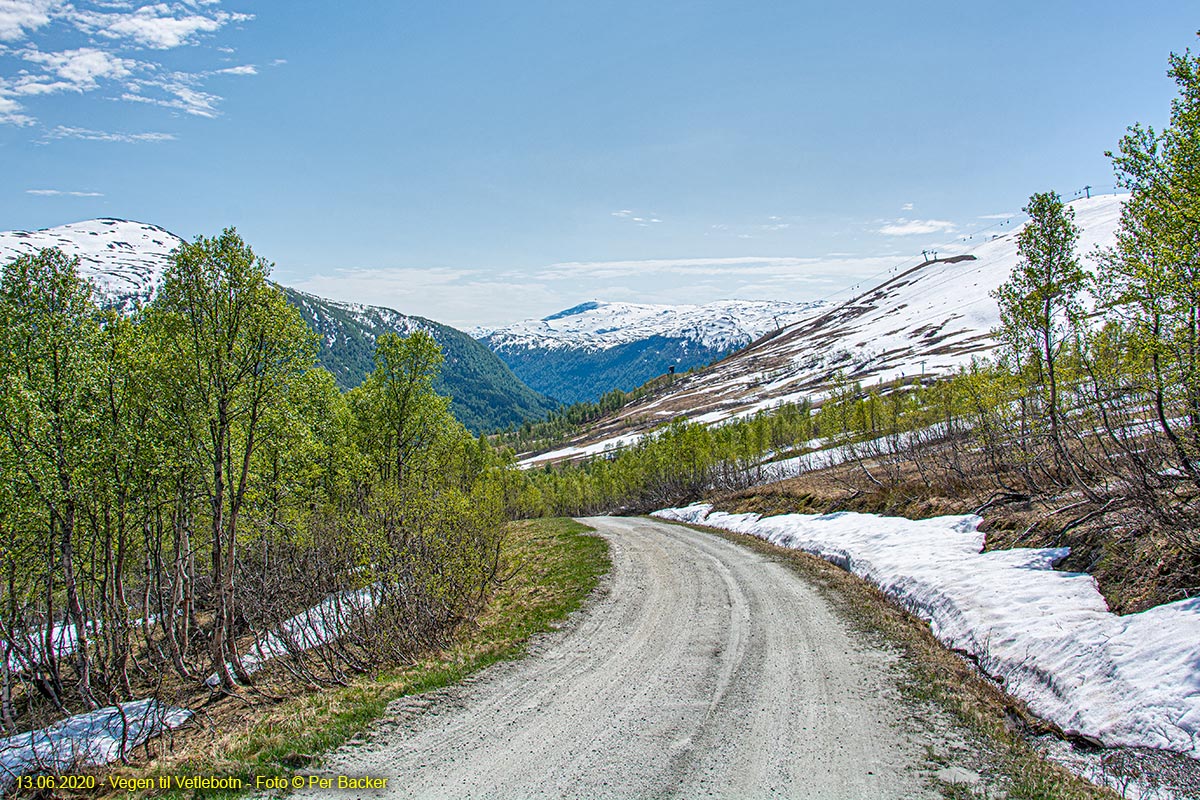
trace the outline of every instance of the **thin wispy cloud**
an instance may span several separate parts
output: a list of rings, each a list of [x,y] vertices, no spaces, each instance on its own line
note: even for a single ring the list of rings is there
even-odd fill
[[[887,224],[878,229],[878,233],[889,236],[898,236],[921,235],[944,232],[948,233],[957,230],[953,222],[942,220],[898,220]]]
[[[770,298],[820,299],[835,296],[832,287],[886,273],[897,265],[897,257],[808,257],[745,255],[730,257],[701,257],[558,262],[539,268],[498,272],[484,268],[420,268],[412,267],[343,269],[308,277],[278,277],[287,284],[321,296],[390,307],[467,328],[478,325],[485,327],[507,324],[518,319],[542,317],[574,305],[589,298],[648,303],[701,303],[723,298],[765,299]]]
[[[134,3],[117,0],[0,0],[0,67],[0,124],[27,126],[37,124],[39,98],[51,95],[92,93],[109,99],[155,106],[190,115],[210,118],[218,116],[221,97],[205,85],[216,76],[257,76],[258,66],[251,64],[191,71],[172,69],[162,60],[166,51],[181,50],[193,61],[207,51],[198,47],[224,29],[253,20],[255,15],[221,8],[223,0],[178,0],[174,2]],[[231,48],[211,48],[214,61],[229,61],[215,52],[233,52]],[[163,141],[159,137],[131,141]]]
[[[161,132],[152,132],[130,133],[102,131],[84,128],[64,126],[60,125],[46,132],[42,139],[49,140],[69,139],[123,143],[153,143],[173,141],[177,138],[174,134]]]
[[[27,189],[26,194],[38,196],[61,196],[78,197],[82,198],[87,197],[102,197],[105,195],[101,192],[83,191],[74,191],[50,189]]]
[[[906,202],[901,207],[901,211],[912,211],[914,208],[914,204],[911,202]]]
[[[652,213],[638,212],[628,209],[622,209],[610,213],[611,216],[631,222],[638,226],[645,227],[656,224],[660,224],[664,221]]]
[[[741,276],[796,276],[817,267],[837,271],[856,271],[873,268],[883,262],[875,258],[835,259],[810,257],[758,256],[749,255],[733,257],[678,258],[554,263],[534,272],[533,278],[546,281],[561,280],[596,279],[610,280],[614,278],[660,276],[722,276],[732,279]]]
[[[176,110],[191,115],[209,118],[214,118],[219,115],[217,105],[221,99],[220,96],[200,90],[177,80],[154,81],[131,84],[131,90],[121,95],[121,100],[151,105]],[[142,94],[147,87],[160,90],[168,96],[165,97],[153,94]]]
[[[1009,219],[1018,215],[1014,212],[1008,212],[1004,213],[999,213],[983,215],[979,216],[978,219],[987,220],[1000,220]]]

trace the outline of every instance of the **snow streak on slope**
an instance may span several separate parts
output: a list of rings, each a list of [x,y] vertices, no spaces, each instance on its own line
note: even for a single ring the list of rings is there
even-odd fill
[[[496,351],[511,351],[523,349],[576,349],[593,352],[654,337],[677,338],[694,341],[711,350],[723,352],[745,345],[767,332],[813,316],[824,304],[775,301],[724,300],[702,305],[656,305],[591,301],[538,320],[527,320],[493,330],[477,329],[470,332]]]
[[[418,329],[435,336],[436,331],[432,325],[422,325],[421,320],[387,308],[340,301],[323,298],[293,289],[289,289],[293,302],[313,320],[312,326],[321,338],[325,347],[332,348],[348,338],[344,324],[326,311],[332,307],[363,327],[373,348],[375,337],[374,331],[394,332],[401,336],[408,336]]]
[[[82,767],[106,765],[133,752],[151,738],[167,730],[180,727],[194,715],[192,711],[163,704],[153,699],[144,699],[71,716],[42,729],[0,739],[0,797],[11,787],[18,777],[29,774],[58,774],[69,773]]]
[[[171,252],[184,242],[181,238],[157,226],[118,219],[95,219],[32,232],[20,231],[0,232],[0,264],[4,264],[19,256],[34,253],[45,248],[57,247],[69,257],[79,257],[81,276],[91,281],[96,288],[96,300],[103,305],[110,305],[125,311],[131,310],[137,303],[146,304],[152,299],[159,286]]]

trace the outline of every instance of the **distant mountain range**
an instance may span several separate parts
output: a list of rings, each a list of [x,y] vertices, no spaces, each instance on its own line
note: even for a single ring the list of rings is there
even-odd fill
[[[375,337],[388,331],[406,335],[419,328],[433,335],[443,350],[444,362],[437,390],[452,397],[451,410],[460,421],[473,431],[486,431],[542,417],[558,404],[524,385],[498,357],[466,333],[422,317],[409,316],[387,308],[336,302],[282,286],[288,299],[320,337],[319,361],[345,390],[359,384],[372,367]],[[98,303],[128,312],[152,300],[159,287],[172,250],[184,242],[181,238],[155,225],[116,219],[96,219],[33,232],[19,231],[0,232],[0,264],[47,247],[58,247],[69,256],[79,256],[81,274],[95,285]]]
[[[802,304],[779,301],[726,300],[700,305],[657,305],[590,301],[538,320],[527,320],[496,329],[472,329],[472,333],[502,358],[519,378],[536,390],[565,402],[591,401],[613,388],[632,389],[674,367],[677,373],[714,362],[767,333],[820,313],[823,303]]]

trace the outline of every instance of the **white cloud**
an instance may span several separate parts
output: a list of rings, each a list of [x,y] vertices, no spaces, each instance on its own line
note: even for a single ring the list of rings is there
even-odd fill
[[[90,47],[55,52],[45,52],[32,48],[21,51],[20,56],[27,62],[42,66],[43,74],[39,76],[31,75],[21,76],[13,85],[15,93],[28,95],[45,94],[60,91],[85,92],[99,88],[99,80],[117,80],[128,77],[140,64],[134,60],[121,58],[102,50]],[[59,80],[47,80],[52,76]]]
[[[205,90],[205,81],[217,75],[256,76],[260,69],[252,63],[192,72],[171,72],[159,61],[135,58],[136,51],[165,50],[194,45],[226,28],[253,19],[254,15],[220,10],[221,0],[164,0],[157,2],[113,0],[0,0],[0,42],[21,42],[16,48],[0,44],[0,55],[22,59],[26,66],[0,75],[0,124],[33,125],[37,98],[56,94],[97,92],[111,99],[120,99],[167,108],[195,116],[216,117],[221,96]],[[52,32],[54,47],[48,46]]]
[[[53,10],[63,4],[59,0],[0,0],[0,41],[18,41],[24,39],[28,33],[49,24]]]
[[[911,202],[906,202],[901,207],[901,211],[912,211],[914,208],[914,204]]]
[[[104,197],[103,193],[86,191],[70,191],[50,189],[27,189],[26,194],[41,196],[59,196],[82,197]]]
[[[1009,219],[1019,215],[1015,212],[1008,212],[1004,213],[1001,213],[982,215],[977,218],[987,220],[1002,220]]]
[[[160,3],[141,7],[132,12],[118,11],[111,13],[83,11],[71,11],[69,20],[82,32],[111,39],[126,39],[149,49],[171,49],[194,43],[199,35],[213,33],[232,22],[239,22],[253,19],[252,15],[218,11],[210,14],[198,13],[181,13],[182,6]]]
[[[786,272],[815,264],[819,260],[812,258],[741,256],[734,257],[679,258],[667,259],[624,260],[593,262],[562,262],[549,265],[536,273],[535,277],[542,280],[569,280],[583,278],[593,279],[652,275],[715,275]]]
[[[417,314],[465,329],[475,326],[496,327],[522,319],[540,318],[591,298],[646,303],[700,303],[729,298],[811,300],[843,297],[848,286],[887,275],[895,267],[917,262],[897,256],[813,257],[743,255],[731,257],[701,257],[562,262],[535,269],[510,270],[499,274],[482,268],[396,268],[350,269],[314,276],[276,276],[281,282],[321,296],[390,307],[409,314]]]
[[[642,212],[629,209],[622,209],[616,211],[610,212],[610,216],[616,217],[622,219],[627,220],[639,227],[649,227],[653,224],[660,224],[664,221],[653,212]]]
[[[899,220],[893,223],[889,223],[878,229],[878,233],[890,236],[903,236],[929,234],[941,232],[953,232],[957,228],[952,222],[943,220]]]
[[[191,115],[212,118],[220,116],[216,106],[222,98],[218,95],[202,91],[187,84],[196,80],[197,76],[176,73],[172,79],[157,81],[141,81],[130,85],[130,90],[120,96],[122,100],[152,105],[181,111]],[[147,87],[158,89],[168,95],[167,97],[153,97],[140,93]]]
[[[158,132],[128,133],[99,131],[85,128],[63,126],[59,125],[47,132],[43,138],[48,140],[65,139],[127,143],[157,143],[176,140],[175,134]]]
[[[35,124],[35,119],[23,113],[23,106],[6,94],[6,91],[0,83],[0,124],[8,124],[20,127],[25,126],[31,126]]]

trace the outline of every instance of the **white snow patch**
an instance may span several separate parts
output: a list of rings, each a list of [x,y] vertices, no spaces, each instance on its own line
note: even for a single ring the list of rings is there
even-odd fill
[[[82,766],[98,766],[111,763],[165,730],[179,727],[192,717],[192,712],[182,708],[164,705],[153,699],[144,699],[69,717],[43,729],[0,739],[0,794],[19,776],[38,773],[63,773]]]
[[[614,450],[623,449],[639,442],[645,436],[642,434],[629,434],[611,437],[586,446],[571,446],[527,457],[517,462],[517,468],[526,469],[538,466],[554,460],[580,458],[595,455]]]
[[[185,242],[181,238],[157,226],[125,220],[102,218],[35,231],[0,231],[0,264],[4,264],[22,255],[32,254],[46,248],[57,247],[67,256],[80,258],[80,275],[96,286],[96,298],[101,304],[112,305],[126,311],[131,310],[137,304],[147,305],[156,294],[170,260],[171,252]]]
[[[928,622],[939,641],[969,654],[1011,694],[1026,701],[1035,713],[1067,730],[1089,735],[1109,746],[1141,746],[1169,750],[1200,758],[1200,598],[1185,599],[1124,617],[1111,614],[1090,575],[1055,571],[1052,565],[1066,556],[1068,549],[1023,549],[983,552],[984,536],[978,530],[979,516],[950,516],[918,521],[867,514],[789,515],[761,518],[755,514],[729,515],[702,504],[656,512],[654,516],[754,535],[779,545],[816,554],[870,581],[903,606]]]
[[[241,656],[241,663],[248,674],[260,670],[266,661],[282,655],[305,651],[336,640],[346,634],[357,617],[373,610],[381,600],[380,587],[376,584],[359,590],[349,590],[328,596],[317,605],[284,621],[277,629],[258,639],[247,654]],[[214,673],[205,680],[206,685],[214,688],[220,684],[220,676]],[[227,667],[233,672],[232,664]]]

